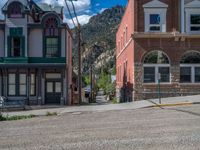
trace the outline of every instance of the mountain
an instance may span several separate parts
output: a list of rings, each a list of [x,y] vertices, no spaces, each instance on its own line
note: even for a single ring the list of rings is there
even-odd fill
[[[84,43],[84,47],[82,50],[82,62],[83,74],[87,74],[92,63],[95,70],[99,70],[106,67],[109,69],[113,68],[115,65],[115,40],[116,32],[125,10],[125,8],[121,6],[115,6],[115,7],[108,9],[104,10],[101,14],[98,14],[90,18],[89,22],[81,27],[82,36],[85,44]],[[78,41],[76,36],[74,42],[73,56],[73,60],[75,68],[77,68],[78,61],[77,58],[77,49]],[[76,32],[76,29],[74,29],[73,32]]]

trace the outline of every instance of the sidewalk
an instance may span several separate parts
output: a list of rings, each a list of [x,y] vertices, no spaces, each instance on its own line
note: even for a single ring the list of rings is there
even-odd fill
[[[47,113],[48,112],[52,113],[55,112],[59,115],[66,113],[71,113],[88,112],[92,112],[96,111],[99,112],[104,111],[123,110],[132,110],[141,108],[152,107],[158,106],[158,107],[182,105],[189,105],[196,104],[200,104],[200,95],[197,95],[195,96],[176,97],[166,98],[161,99],[163,104],[159,105],[159,100],[157,99],[137,101],[128,103],[113,104],[97,105],[77,106],[68,106],[60,108],[51,108],[35,110],[22,111],[8,112],[3,113],[3,115],[13,116],[16,115],[28,115],[32,114],[38,116],[45,116]]]

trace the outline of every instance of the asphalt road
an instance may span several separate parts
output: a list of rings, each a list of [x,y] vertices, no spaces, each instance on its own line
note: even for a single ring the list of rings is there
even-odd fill
[[[94,150],[200,150],[200,105],[192,105],[194,106],[176,107],[166,108],[162,109],[158,108],[152,108],[136,110],[111,111],[101,112],[66,113],[60,116],[46,117],[42,117],[24,120],[5,122],[0,122],[0,150],[10,149],[15,150]]]

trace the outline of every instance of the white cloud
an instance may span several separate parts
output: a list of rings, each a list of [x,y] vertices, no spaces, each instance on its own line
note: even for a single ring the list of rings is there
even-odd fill
[[[100,6],[100,3],[96,3],[95,7],[96,6]]]
[[[8,0],[0,0],[0,8],[2,8],[6,2]],[[4,16],[1,11],[0,9],[0,19],[3,19],[4,17]]]
[[[101,13],[107,9],[108,8],[103,8],[98,12]]]
[[[80,15],[79,17],[78,15],[78,20],[81,25],[87,24],[89,21],[89,19],[94,15]],[[67,18],[64,18],[64,22],[66,22],[69,26],[71,28],[75,27],[74,26],[72,20]],[[74,21],[77,26],[76,18],[73,18]]]
[[[91,4],[91,0],[76,0],[78,1],[73,1],[76,11],[79,12],[89,8]],[[58,5],[66,7],[65,0],[56,0],[58,1],[54,0],[41,0],[41,2],[42,2],[53,5]],[[73,10],[71,2],[67,2],[70,9],[71,10]]]
[[[75,6],[76,11],[79,12],[83,11],[83,12],[87,13],[91,13],[90,8],[91,4],[91,0],[78,0],[73,2]],[[55,5],[66,6],[65,4],[65,1],[63,0],[35,0],[35,2],[39,2],[46,3],[51,5]],[[80,15],[79,14],[78,19],[81,25],[88,23],[89,19],[94,15],[88,15],[84,14],[86,15]],[[71,19],[65,18],[64,21],[68,23],[70,27],[74,27],[73,26]],[[0,8],[2,8],[6,2],[8,0],[0,0]],[[3,19],[3,15],[1,11],[0,12],[0,19]],[[68,2],[70,8],[72,11],[72,7],[71,2]],[[65,14],[67,14],[68,13],[66,9],[66,7],[65,8],[65,12],[66,10]],[[75,18],[74,19],[75,21]]]

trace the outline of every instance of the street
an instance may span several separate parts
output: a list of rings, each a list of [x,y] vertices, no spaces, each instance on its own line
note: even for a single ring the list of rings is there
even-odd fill
[[[191,106],[156,108],[150,108],[135,110],[112,111],[92,112],[66,113],[59,116],[45,117],[41,117],[25,120],[2,122],[0,122],[0,149],[5,150],[9,149],[16,150],[64,150],[130,150],[200,150],[200,105],[192,105]]]

